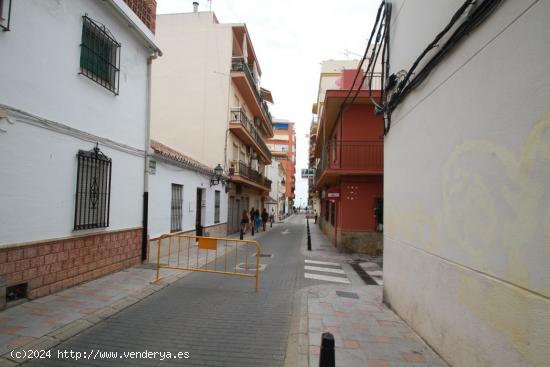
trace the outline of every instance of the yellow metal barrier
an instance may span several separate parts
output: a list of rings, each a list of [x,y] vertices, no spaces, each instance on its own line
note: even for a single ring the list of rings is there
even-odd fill
[[[180,234],[168,234],[152,240],[151,243],[157,243],[156,256],[156,281],[160,280],[160,272],[161,268],[232,275],[246,277],[255,277],[255,288],[258,292],[261,248],[257,241],[218,237],[205,237]],[[249,263],[249,257],[255,256],[255,260]]]

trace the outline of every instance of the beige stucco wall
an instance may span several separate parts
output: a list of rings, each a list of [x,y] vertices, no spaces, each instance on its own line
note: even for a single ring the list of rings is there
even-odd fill
[[[550,75],[547,68],[550,55],[550,1],[505,1],[493,15],[465,40],[393,114],[391,129],[385,140],[384,300],[453,366],[547,366],[550,358]],[[407,69],[430,41],[445,25],[462,2],[452,0],[407,2],[393,1],[391,72]]]
[[[152,102],[152,116],[151,137],[212,167],[224,162],[225,132],[228,126],[230,101],[230,74],[233,36],[231,24],[214,24],[213,13],[207,12],[157,15],[157,23],[156,40],[165,54],[153,63]]]

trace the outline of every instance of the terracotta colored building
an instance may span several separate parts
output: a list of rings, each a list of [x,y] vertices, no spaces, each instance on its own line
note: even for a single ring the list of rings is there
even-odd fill
[[[294,123],[287,120],[277,119],[273,119],[273,125],[274,135],[272,139],[268,139],[267,144],[272,154],[273,159],[278,160],[283,167],[286,174],[285,183],[285,203],[284,213],[290,213],[290,209],[294,206],[295,192],[295,180],[296,142],[296,135],[294,125]]]
[[[340,65],[333,60],[323,63],[323,72],[321,76],[319,99],[316,105],[318,114],[318,125],[312,154],[317,164],[314,183],[320,199],[320,224],[323,230],[332,240],[335,246],[342,250],[375,254],[382,253],[381,219],[383,198],[383,117],[375,115],[372,100],[380,96],[380,76],[372,76],[371,93],[366,85],[354,86],[353,96],[358,88],[357,98],[351,103],[352,97],[348,98],[347,104],[343,106],[356,73],[356,69],[350,65]],[[358,81],[363,78],[360,74]]]

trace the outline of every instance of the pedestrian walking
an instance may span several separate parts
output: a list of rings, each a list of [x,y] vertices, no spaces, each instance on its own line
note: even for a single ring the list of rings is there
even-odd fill
[[[255,212],[255,218],[256,232],[258,232],[260,227],[261,221],[260,213],[258,209]]]
[[[250,220],[250,224],[251,234],[254,235],[255,221],[255,209],[253,208],[251,208],[250,213],[250,217],[249,215]]]
[[[314,210],[314,221],[315,219],[314,223],[316,224],[318,219],[318,215],[316,210]]]
[[[264,208],[262,213],[261,216],[264,233],[266,230],[266,224],[268,220],[269,216],[266,209]]]
[[[249,220],[248,214],[246,210],[243,210],[241,221],[241,230],[243,234],[246,233],[250,221]]]
[[[270,222],[270,227],[274,226],[273,225],[273,224],[275,217],[275,212],[273,207],[269,218]]]

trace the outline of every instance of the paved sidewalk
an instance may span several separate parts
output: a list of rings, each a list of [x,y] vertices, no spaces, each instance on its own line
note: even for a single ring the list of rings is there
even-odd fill
[[[300,343],[308,345],[309,367],[318,366],[322,332],[331,332],[335,338],[336,367],[402,367],[447,366],[445,362],[425,344],[423,340],[404,322],[392,311],[382,303],[382,285],[366,285],[350,266],[344,266],[352,285],[328,284],[312,286],[302,291],[303,304],[302,317],[307,319],[307,323],[301,323],[301,333],[307,336],[307,343]],[[322,233],[317,225],[310,223],[313,251],[306,251],[308,258],[345,263],[360,259],[368,262],[370,268],[376,267],[380,259],[362,255],[339,253]]]
[[[17,305],[0,312],[0,366],[10,366],[25,360],[16,358],[11,355],[11,350],[47,349],[53,347],[62,342],[143,299],[192,272],[167,269],[160,269],[161,280],[157,283],[152,283],[156,277],[156,268],[151,263],[110,274],[105,276],[50,295]],[[267,232],[260,231],[254,237],[247,235],[245,239],[260,239],[264,233],[269,233],[269,227]],[[206,261],[202,252],[199,259],[201,266]],[[238,238],[238,234],[229,237]],[[161,262],[165,262],[161,256]],[[215,260],[211,256],[210,261]]]

